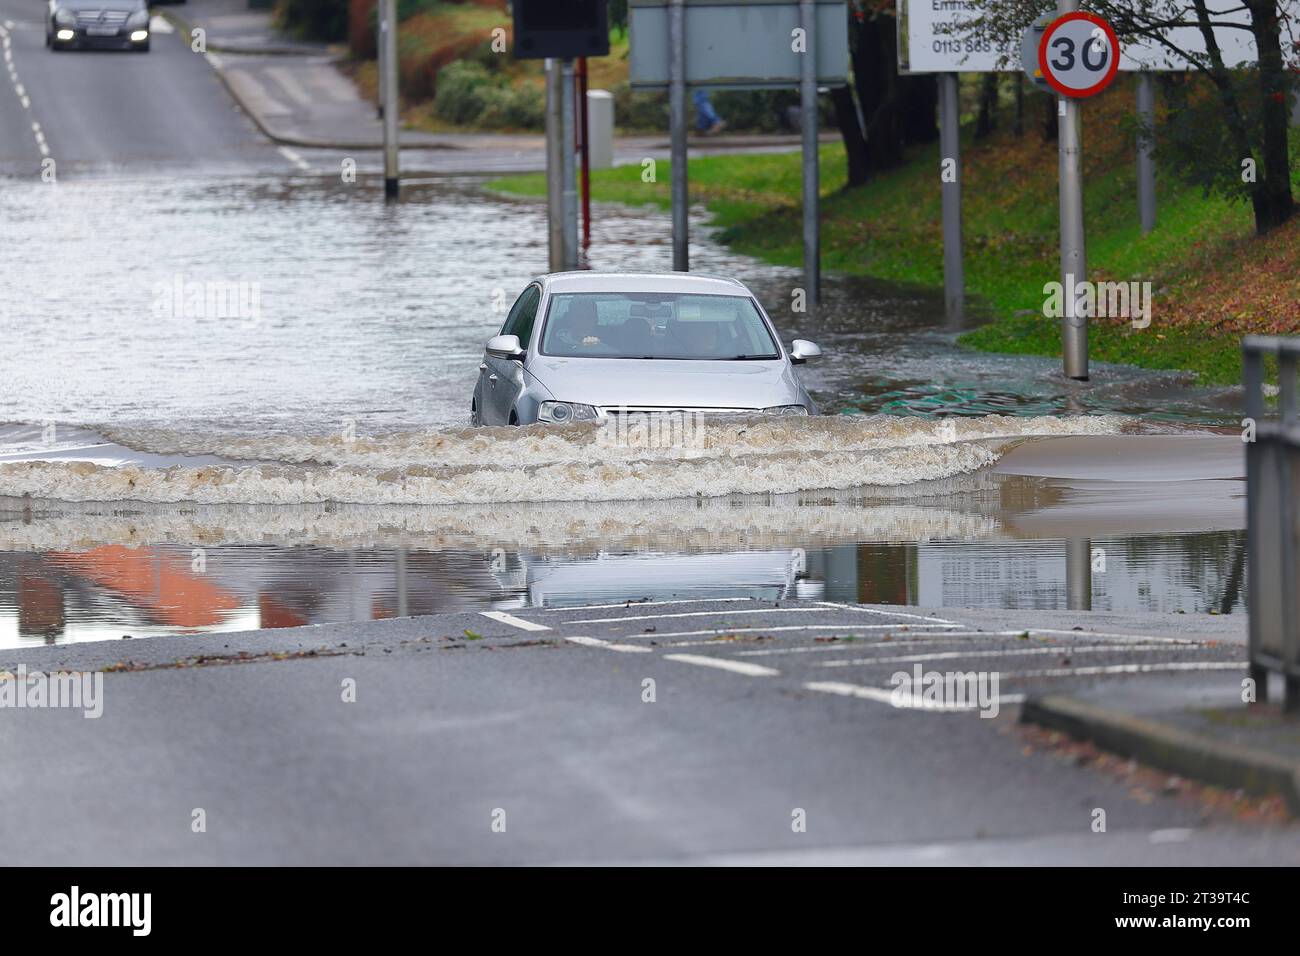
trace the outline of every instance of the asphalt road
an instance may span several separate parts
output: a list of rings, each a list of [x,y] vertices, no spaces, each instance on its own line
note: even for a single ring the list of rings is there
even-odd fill
[[[238,109],[203,56],[193,52],[177,33],[155,33],[148,54],[111,51],[51,51],[44,48],[43,4],[35,0],[0,0],[5,66],[0,77],[0,175],[39,177],[43,158],[54,158],[58,178],[113,175],[145,176],[161,172],[241,174],[292,169],[293,163],[262,137],[250,120]]]
[[[995,612],[933,614],[810,603],[791,606],[741,601],[513,611],[503,618],[466,614],[228,635],[107,642],[7,652],[6,667],[124,667],[105,676],[103,716],[90,720],[71,710],[7,710],[0,759],[13,771],[0,777],[0,845],[9,861],[32,863],[563,863],[567,862],[1020,863],[1293,863],[1300,855],[1300,833],[1207,815],[1203,802],[1075,762],[1035,743],[1014,723],[1021,693],[1101,681],[1172,680],[1189,670],[1236,685],[1244,656],[1234,624],[1209,620],[1207,638],[1194,640],[1176,616],[1097,620],[1097,632],[1074,631],[1063,614],[1027,636]],[[916,662],[931,670],[999,672],[1002,704],[996,719],[974,711],[897,708],[877,693]],[[1106,811],[1106,832],[1091,829],[1098,807]],[[192,832],[195,810],[203,810],[206,830]],[[791,826],[799,810],[807,821],[803,833]]]

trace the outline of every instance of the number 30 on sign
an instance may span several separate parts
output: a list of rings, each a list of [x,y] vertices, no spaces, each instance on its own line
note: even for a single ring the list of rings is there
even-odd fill
[[[1077,98],[1092,96],[1106,88],[1116,76],[1120,59],[1118,38],[1110,24],[1098,16],[1083,11],[1062,15],[1047,26],[1040,41],[1038,52],[1038,62],[1043,76],[1054,90],[1063,96]]]

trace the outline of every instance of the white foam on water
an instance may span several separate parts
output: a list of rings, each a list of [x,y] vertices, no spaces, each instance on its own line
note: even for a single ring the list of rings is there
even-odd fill
[[[1000,484],[986,472],[934,484],[935,500],[890,501],[886,493],[865,501],[849,492],[816,495],[724,497],[693,501],[685,508],[680,501],[602,502],[550,502],[515,505],[507,509],[488,505],[426,507],[323,504],[288,506],[88,503],[41,503],[0,498],[0,552],[77,551],[107,545],[138,547],[188,543],[210,547],[244,545],[297,546],[309,541],[313,546],[340,549],[400,547],[428,551],[498,548],[536,552],[706,551],[825,546],[857,541],[973,540],[995,536],[1004,529],[998,517],[944,506],[956,495],[965,501]]]
[[[829,416],[817,418],[707,419],[689,443],[657,447],[597,425],[428,430],[353,437],[338,435],[225,438],[184,431],[98,429],[117,445],[138,450],[149,464],[32,459],[0,462],[0,495],[72,501],[194,502],[208,504],[296,504],[326,502],[384,505],[440,505],[523,502],[652,500],[907,485],[969,473],[991,465],[1009,444],[1037,436],[1119,434],[1127,421],[1119,417],[986,417],[937,420],[888,416]],[[219,455],[226,463],[155,465],[161,456]]]

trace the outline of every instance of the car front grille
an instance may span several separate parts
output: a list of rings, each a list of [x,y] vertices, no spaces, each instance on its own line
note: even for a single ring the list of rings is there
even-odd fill
[[[127,11],[109,10],[102,11],[81,11],[77,13],[77,25],[83,27],[119,27],[124,24],[129,15]]]
[[[665,414],[736,415],[759,413],[762,409],[750,408],[724,408],[702,407],[666,406],[603,406],[599,409],[607,416],[613,417],[622,415]]]

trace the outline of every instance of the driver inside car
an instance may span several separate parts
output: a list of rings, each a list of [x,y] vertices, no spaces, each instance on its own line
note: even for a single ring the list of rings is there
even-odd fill
[[[588,299],[579,298],[574,301],[565,315],[563,325],[556,329],[556,337],[566,349],[589,349],[602,345],[602,340],[598,333],[598,321],[595,303]]]

